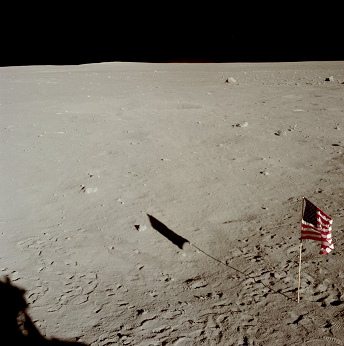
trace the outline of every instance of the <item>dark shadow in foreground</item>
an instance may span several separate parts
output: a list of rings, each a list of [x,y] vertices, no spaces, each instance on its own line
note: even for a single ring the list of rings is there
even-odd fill
[[[55,338],[49,339],[45,338],[36,327],[27,312],[28,304],[25,299],[25,290],[13,285],[8,277],[6,277],[0,280],[0,297],[1,301],[0,322],[0,344],[3,345],[38,346],[86,346],[86,344],[78,342],[60,340]]]
[[[229,268],[238,272],[242,275],[248,278],[253,279],[256,283],[260,283],[274,293],[282,295],[289,300],[293,299],[279,290],[276,290],[269,285],[265,284],[260,280],[247,274],[243,271],[236,268],[218,259],[207,253],[194,244],[182,237],[177,234],[161,222],[152,216],[147,214],[151,223],[152,227],[169,240],[175,245],[182,249],[184,244],[187,243],[198,251],[202,253],[213,260]]]

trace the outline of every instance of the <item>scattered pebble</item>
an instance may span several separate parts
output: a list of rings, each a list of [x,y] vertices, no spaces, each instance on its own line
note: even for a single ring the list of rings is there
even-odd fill
[[[146,225],[135,224],[137,225],[134,225],[135,229],[140,232],[144,231],[148,228],[147,227]]]
[[[327,78],[326,76],[325,81],[334,82],[334,77],[332,76],[328,77]]]
[[[237,80],[235,79],[236,78],[230,77],[226,79],[225,82],[226,83],[233,83],[233,84],[237,83]]]
[[[149,291],[149,295],[152,297],[156,297],[158,294],[154,291],[150,292]]]
[[[246,122],[240,123],[238,123],[231,126],[233,127],[238,127],[243,128],[248,126],[248,122],[244,121]]]
[[[98,190],[98,188],[96,187],[87,187],[84,185],[80,185],[80,191],[81,191],[88,194],[97,192]]]
[[[265,169],[264,171],[260,171],[260,174],[267,176],[271,174],[267,171]]]
[[[286,135],[286,131],[284,130],[277,130],[274,134],[277,136],[285,136]]]

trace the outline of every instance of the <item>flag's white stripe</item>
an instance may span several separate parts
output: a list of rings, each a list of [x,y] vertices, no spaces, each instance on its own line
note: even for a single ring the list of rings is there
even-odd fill
[[[317,219],[317,223],[323,226],[324,227],[328,228],[331,227],[331,223],[329,222],[324,222],[321,217],[318,217]]]
[[[331,217],[318,208],[317,209],[317,215],[320,215],[324,220],[328,222],[332,222],[334,220]]]
[[[332,231],[332,227],[330,226],[328,226],[320,224],[321,226],[322,227],[316,226],[303,220],[302,221],[302,225],[308,226],[308,227],[313,229],[317,231],[324,231],[328,232]]]

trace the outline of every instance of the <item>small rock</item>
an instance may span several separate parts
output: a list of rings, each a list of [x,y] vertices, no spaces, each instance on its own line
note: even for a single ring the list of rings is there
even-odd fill
[[[93,312],[96,313],[100,312],[102,309],[102,307],[98,307],[94,309]]]
[[[288,131],[292,131],[296,130],[297,126],[297,124],[293,124],[295,125],[289,127],[288,130]]]
[[[285,136],[286,135],[286,131],[283,130],[279,130],[274,133],[276,136]]]
[[[237,80],[235,78],[231,77],[230,77],[226,79],[225,82],[226,83],[234,83],[232,84],[237,83]]]
[[[147,227],[146,225],[135,224],[137,225],[134,225],[135,229],[140,232],[144,231],[148,228]]]
[[[260,171],[260,174],[267,176],[271,174],[269,172],[264,170],[265,171]]]
[[[326,77],[325,80],[326,81],[334,82],[334,77],[332,76],[328,77]]]
[[[158,295],[155,291],[151,291],[150,293],[149,291],[149,295],[154,298],[155,297]]]
[[[238,127],[243,128],[248,126],[248,122],[244,121],[246,122],[240,123],[238,123],[234,125],[231,126],[233,127]]]

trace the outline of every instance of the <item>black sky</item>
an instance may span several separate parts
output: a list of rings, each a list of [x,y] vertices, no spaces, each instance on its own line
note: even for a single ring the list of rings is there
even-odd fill
[[[47,10],[27,8],[19,11],[14,8],[6,12],[5,20],[1,22],[1,48],[0,65],[71,64],[76,64],[107,61],[154,61],[171,62],[177,61],[200,62],[328,60],[344,60],[344,54],[341,22],[339,8],[317,8],[316,14],[311,11],[302,11],[297,7],[289,6],[287,11],[281,4],[275,9],[252,9],[249,4],[239,9],[197,7],[193,11],[187,10],[177,4],[165,2],[161,8],[152,12],[146,8],[138,9],[134,2],[125,8],[114,8],[90,7],[86,8],[52,7]]]

